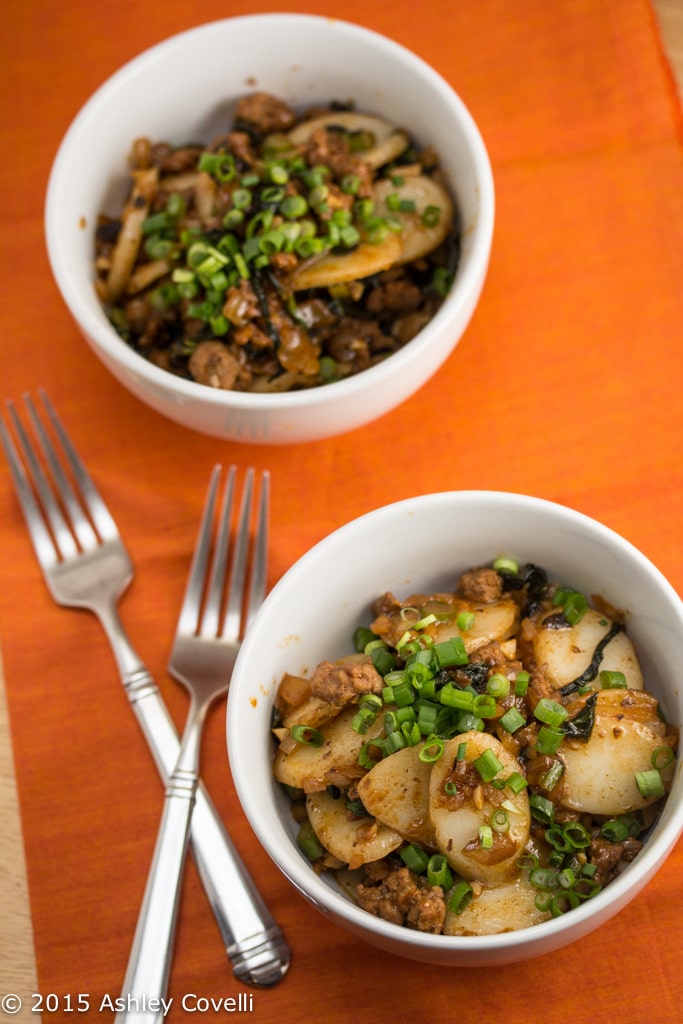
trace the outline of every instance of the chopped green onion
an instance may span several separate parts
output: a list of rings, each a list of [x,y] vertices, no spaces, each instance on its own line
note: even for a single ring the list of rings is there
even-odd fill
[[[301,725],[291,725],[290,734],[293,739],[300,743],[311,746],[320,747],[324,742],[324,737],[321,732],[311,726]]]
[[[308,210],[308,205],[305,199],[299,195],[291,195],[284,198],[280,204],[279,209],[281,214],[286,218],[292,220],[298,219],[304,216]]]
[[[512,706],[508,710],[499,720],[500,724],[507,732],[512,733],[526,724],[526,720],[516,707]]]
[[[375,136],[371,131],[358,130],[348,133],[348,140],[349,152],[357,152],[369,149],[375,144]]]
[[[456,761],[461,761],[465,760],[466,756],[467,748],[467,741],[461,741],[458,745],[456,753]]]
[[[376,712],[367,707],[359,708],[359,709],[352,719],[351,726],[354,731],[359,734],[363,735],[376,720]]]
[[[166,204],[166,210],[170,217],[176,219],[183,216],[185,214],[187,206],[184,196],[180,193],[174,193],[169,194]]]
[[[297,844],[299,848],[309,861],[314,862],[324,855],[325,851],[316,834],[310,822],[306,819],[300,826],[297,836]]]
[[[351,225],[341,228],[340,235],[340,240],[347,248],[351,248],[359,244],[360,240],[360,234],[356,228]]]
[[[154,308],[163,311],[177,304],[180,300],[180,295],[178,287],[171,282],[167,282],[153,291],[150,297],[150,301]]]
[[[629,829],[625,822],[621,821],[618,819],[612,819],[606,822],[601,826],[600,831],[601,836],[611,843],[620,843],[629,837]]]
[[[414,843],[405,846],[400,852],[401,858],[406,866],[412,871],[419,874],[424,872],[428,869],[429,857],[421,847]]]
[[[382,704],[382,700],[377,694],[371,693],[365,693],[361,695],[358,703],[360,708],[368,708],[375,711],[381,710]]]
[[[366,653],[366,646],[377,639],[376,635],[367,627],[362,626],[358,626],[354,631],[352,639],[353,639],[354,648],[357,653]]]
[[[383,741],[378,739],[371,739],[362,746],[358,756],[358,762],[360,766],[369,769],[382,760],[385,755],[385,749]]]
[[[453,877],[445,856],[441,854],[434,854],[429,858],[427,866],[427,879],[430,885],[439,886],[445,891],[451,888],[453,884]]]
[[[158,235],[153,235],[145,240],[144,246],[144,250],[147,256],[152,260],[162,260],[168,258],[172,253],[174,249],[174,243],[169,239],[165,239]]]
[[[383,220],[379,218],[373,218],[374,223],[367,221],[368,232],[367,239],[370,244],[379,245],[385,241],[390,230],[388,224]]]
[[[373,664],[377,671],[383,676],[395,666],[395,659],[392,653],[385,647],[377,647],[372,649],[370,656]]]
[[[464,643],[461,637],[452,637],[447,640],[435,643],[433,648],[434,654],[438,667],[441,668],[467,664],[469,660],[467,654]]]
[[[487,681],[487,693],[497,699],[503,698],[508,695],[510,691],[510,683],[506,676],[501,673],[494,673]]]
[[[435,292],[442,298],[448,293],[453,282],[453,274],[444,267],[437,267],[433,270],[431,285]]]
[[[490,823],[492,829],[499,833],[504,833],[508,831],[510,827],[510,820],[509,816],[505,810],[501,808],[497,808],[491,816]]]
[[[503,766],[491,748],[488,748],[472,762],[484,782],[490,782],[502,770]]]
[[[665,791],[662,778],[659,770],[655,768],[635,773],[635,782],[642,796],[646,798],[664,796]]]
[[[538,733],[536,741],[536,750],[540,753],[544,755],[552,756],[556,754],[566,735],[561,730],[547,726],[542,726]]]
[[[577,881],[576,876],[573,870],[569,866],[560,871],[558,876],[558,880],[561,888],[566,889],[572,889]]]
[[[473,890],[469,883],[463,880],[455,887],[450,895],[448,903],[448,908],[451,913],[458,915],[464,911],[470,902],[473,896]]]
[[[394,730],[387,735],[383,744],[385,753],[388,756],[404,748],[408,745],[402,731]]]
[[[228,333],[230,325],[226,317],[222,313],[210,318],[209,325],[213,334],[217,337],[221,337]]]
[[[423,629],[437,621],[435,614],[428,614],[412,624],[412,628],[418,630]]]
[[[421,742],[422,734],[416,721],[411,722],[406,722],[401,725],[401,733],[407,746],[415,746]]]
[[[354,202],[353,212],[357,218],[364,221],[370,218],[374,211],[374,201],[368,197]]]
[[[199,170],[210,174],[222,183],[229,181],[235,176],[236,172],[234,157],[229,153],[221,153],[215,154],[206,152],[201,154],[198,165]]]
[[[584,595],[575,592],[569,596],[563,606],[563,614],[567,621],[573,626],[580,622],[588,608],[588,602]]]
[[[547,843],[555,849],[564,853],[572,849],[572,845],[565,833],[565,830],[559,825],[553,825],[545,830],[544,837]]]
[[[550,792],[558,783],[564,774],[565,768],[563,761],[556,759],[546,773],[542,777],[541,783],[543,788]]]
[[[554,894],[550,902],[550,908],[552,916],[556,917],[560,916],[579,905],[580,899],[578,895],[575,891],[571,890],[565,890],[560,894]]]
[[[475,616],[474,613],[467,611],[461,611],[456,618],[456,624],[459,629],[466,632],[470,630],[474,624],[475,620]]]
[[[526,779],[520,773],[515,771],[505,779],[506,784],[516,795],[526,788],[528,784]]]
[[[661,771],[667,768],[674,760],[674,754],[672,749],[668,746],[662,746],[654,750],[651,756],[651,764],[653,768]]]
[[[513,576],[517,576],[519,572],[519,565],[514,559],[502,556],[496,559],[492,564],[492,568],[497,572],[503,575]]]
[[[438,693],[439,701],[445,706],[465,711],[472,711],[474,703],[474,695],[472,691],[459,689],[449,682],[440,689]]]
[[[395,704],[401,707],[413,703],[416,698],[414,689],[406,679],[401,682],[384,687],[382,691],[382,698],[386,704]]]
[[[441,217],[441,211],[440,207],[433,205],[427,205],[424,210],[421,217],[421,222],[424,227],[429,228],[434,227],[438,224]]]
[[[583,849],[589,846],[591,842],[591,837],[584,825],[580,822],[571,820],[564,824],[564,832],[567,839],[571,846],[575,849]]]
[[[320,207],[327,199],[329,195],[329,190],[327,186],[323,184],[318,184],[309,192],[308,201],[312,207]]]
[[[143,235],[152,235],[165,230],[169,227],[169,216],[166,210],[153,214],[144,219],[142,225],[142,231]]]
[[[549,698],[542,697],[538,702],[534,710],[534,715],[537,719],[545,724],[555,728],[560,726],[568,716],[566,708],[561,704]]]
[[[515,696],[524,696],[527,692],[530,679],[529,673],[525,671],[519,671],[515,677],[514,692]]]
[[[479,827],[479,840],[480,846],[484,849],[491,849],[494,842],[492,828],[488,825],[484,824]]]
[[[419,753],[419,760],[425,763],[432,764],[436,762],[442,757],[444,750],[444,740],[434,735],[429,735]]]
[[[360,185],[360,178],[354,174],[348,174],[341,178],[340,186],[343,192],[350,195],[354,195],[358,192]]]
[[[267,173],[269,178],[274,184],[283,185],[287,183],[289,179],[289,174],[286,168],[280,164],[270,164],[267,169]]]
[[[498,713],[498,707],[495,698],[486,692],[485,694],[477,694],[474,698],[472,709],[474,714],[484,719],[496,717]]]
[[[627,688],[627,684],[625,674],[619,671],[601,670],[599,674],[599,681],[603,689],[622,689]]]
[[[558,873],[551,869],[540,867],[531,869],[529,876],[529,883],[536,888],[551,890],[557,888],[559,884]]]
[[[529,803],[532,817],[544,824],[552,825],[554,821],[555,809],[553,803],[546,798],[538,794],[533,794],[529,799]]]

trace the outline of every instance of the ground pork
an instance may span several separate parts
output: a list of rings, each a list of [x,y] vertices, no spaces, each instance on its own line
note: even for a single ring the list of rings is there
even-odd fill
[[[479,603],[489,604],[499,600],[502,594],[503,583],[501,577],[494,569],[485,567],[466,571],[461,576],[458,583],[458,590],[466,599]]]
[[[311,679],[311,694],[339,709],[354,701],[362,694],[373,693],[380,694],[383,687],[383,679],[373,665],[369,663],[346,662],[336,665],[324,660],[316,668]]]
[[[426,880],[414,875],[405,867],[391,869],[377,884],[372,878],[365,877],[371,884],[360,883],[357,887],[357,894],[360,906],[374,915],[397,924],[425,932],[437,934],[441,932],[446,914],[446,905],[443,891],[440,886],[431,886]]]

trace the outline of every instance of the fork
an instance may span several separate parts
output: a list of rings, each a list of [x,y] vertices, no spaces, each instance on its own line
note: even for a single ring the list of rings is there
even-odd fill
[[[118,612],[118,602],[133,577],[132,565],[114,521],[43,389],[39,394],[43,409],[43,419],[29,394],[23,400],[38,444],[31,440],[12,400],[6,403],[19,448],[0,416],[0,436],[36,555],[50,593],[59,605],[88,609],[97,616],[109,640],[123,685],[165,784],[179,756],[179,741],[173,722],[152,677],[128,639]],[[202,782],[197,789],[190,834],[191,848],[236,977],[244,983],[261,987],[275,986],[287,973],[291,955],[281,931],[273,919],[230,838]],[[50,472],[44,471],[40,453]]]
[[[269,474],[263,473],[249,584],[245,585],[249,555],[250,523],[254,484],[254,469],[247,469],[234,544],[229,544],[236,468],[229,467],[209,571],[216,502],[222,467],[216,466],[213,470],[168,667],[170,674],[186,687],[190,695],[190,706],[178,758],[169,780],[159,832],[123,988],[124,997],[137,1007],[143,995],[147,1006],[162,1007],[167,991],[176,918],[193,805],[199,774],[202,727],[210,705],[227,692],[241,638],[265,595],[267,544]],[[117,1014],[116,1023],[156,1024],[163,1019],[164,1009],[129,1009]]]

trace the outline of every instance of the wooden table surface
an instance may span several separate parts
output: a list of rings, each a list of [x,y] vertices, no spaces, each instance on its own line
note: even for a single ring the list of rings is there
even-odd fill
[[[0,991],[35,991],[37,986],[33,948],[33,939],[24,862],[21,826],[14,775],[12,748],[2,676],[0,664],[0,821],[2,825],[0,829]],[[655,6],[660,22],[663,41],[680,89],[683,90],[683,0],[655,0]],[[14,1020],[40,1020],[40,1015],[22,1011]]]

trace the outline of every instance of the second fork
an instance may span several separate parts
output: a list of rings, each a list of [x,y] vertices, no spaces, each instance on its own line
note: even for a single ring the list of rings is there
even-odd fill
[[[241,634],[265,596],[269,475],[263,475],[247,599],[245,593],[254,471],[247,471],[233,549],[229,543],[235,480],[235,466],[228,469],[209,577],[208,570],[221,467],[216,465],[212,473],[168,671],[189,689],[190,705],[178,759],[168,781],[165,804],[123,988],[125,1010],[117,1014],[116,1024],[154,1024],[164,1018],[163,1001],[167,990],[177,912],[192,813],[199,776],[201,739],[205,717],[212,703],[226,693]],[[249,608],[243,621],[242,610],[245,602]],[[229,562],[228,594],[224,596]]]

